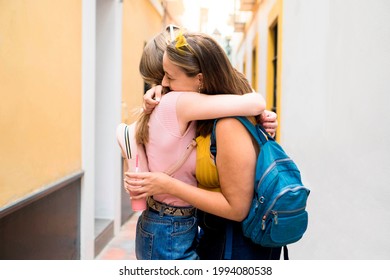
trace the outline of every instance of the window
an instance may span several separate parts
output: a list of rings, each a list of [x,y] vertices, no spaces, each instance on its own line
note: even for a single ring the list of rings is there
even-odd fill
[[[277,89],[278,71],[278,24],[276,23],[270,30],[270,46],[269,44],[270,49],[271,71],[270,75],[272,87],[271,88],[270,109],[276,113],[278,113],[277,99],[277,95],[278,87]]]
[[[252,52],[252,88],[256,91],[258,91],[258,86],[257,82],[258,78],[258,66],[257,59],[258,61],[257,48],[257,40],[256,40],[253,45],[254,45]]]

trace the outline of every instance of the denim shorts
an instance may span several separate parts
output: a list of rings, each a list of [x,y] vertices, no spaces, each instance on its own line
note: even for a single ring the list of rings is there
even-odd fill
[[[196,252],[197,242],[197,237],[198,229],[196,219],[194,215],[188,216],[174,216],[161,214],[149,208],[142,213],[138,220],[136,232],[136,257],[140,260],[177,260],[179,259],[194,260],[199,258]]]

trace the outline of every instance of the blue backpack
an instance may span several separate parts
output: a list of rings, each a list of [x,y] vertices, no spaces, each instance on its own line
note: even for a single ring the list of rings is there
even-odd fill
[[[261,125],[253,125],[246,117],[236,117],[247,129],[260,146],[260,152],[257,159],[254,190],[254,195],[248,215],[242,222],[243,234],[255,243],[265,247],[284,247],[287,251],[286,245],[296,242],[301,239],[307,228],[308,224],[308,214],[306,210],[306,205],[310,190],[302,184],[301,179],[300,172],[292,159],[288,157],[282,148],[265,130]],[[211,144],[210,151],[216,157],[216,145],[215,132],[216,120],[211,137]]]

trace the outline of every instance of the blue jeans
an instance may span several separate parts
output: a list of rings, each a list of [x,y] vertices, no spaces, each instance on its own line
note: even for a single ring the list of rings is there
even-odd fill
[[[199,259],[199,258],[196,252],[197,242],[197,234],[198,230],[195,216],[174,216],[161,214],[149,208],[142,213],[137,222],[136,239],[136,257],[140,260],[172,260],[185,259],[190,260]]]

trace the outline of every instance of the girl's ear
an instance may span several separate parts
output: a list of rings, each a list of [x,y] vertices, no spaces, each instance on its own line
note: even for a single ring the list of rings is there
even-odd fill
[[[201,73],[197,74],[197,75],[199,82],[199,87],[202,88],[203,88],[203,75],[204,74]]]

